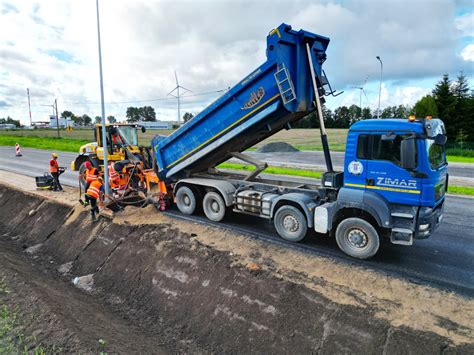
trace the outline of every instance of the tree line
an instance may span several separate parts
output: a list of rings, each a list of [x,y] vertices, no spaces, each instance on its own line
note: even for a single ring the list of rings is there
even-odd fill
[[[406,118],[413,113],[418,117],[424,117],[428,116],[437,117],[443,120],[445,124],[449,141],[466,142],[474,142],[474,91],[469,86],[466,76],[461,72],[454,81],[450,80],[449,75],[445,74],[437,83],[431,93],[418,100],[413,107],[401,105],[385,107],[380,113],[380,118]],[[333,111],[323,105],[323,114],[327,128],[348,128],[357,121],[365,119],[377,118],[378,111],[367,107],[360,107],[356,105],[338,107]],[[140,121],[156,121],[156,111],[151,105],[141,107],[127,107],[126,112],[127,122],[132,123]],[[70,111],[62,111],[61,118],[70,118],[78,126],[88,126],[92,123],[101,123],[101,117],[96,115],[94,119],[87,114],[77,115]],[[293,128],[319,128],[317,113],[313,112],[293,124]],[[21,126],[20,121],[8,117],[0,119],[0,123],[11,123],[17,127]],[[194,114],[186,112],[183,116],[183,121],[186,122],[192,118]],[[106,118],[108,123],[118,122],[114,116],[110,115]]]
[[[0,118],[0,124],[12,124],[16,126],[17,128],[21,127],[21,124],[19,120],[14,120],[9,116],[6,118]]]
[[[432,91],[432,93],[421,98],[413,107],[401,105],[385,107],[380,113],[380,118],[406,118],[410,115],[414,115],[417,117],[423,117],[430,116],[442,119],[445,124],[448,136],[450,141],[465,141],[474,142],[474,91],[469,88],[468,82],[466,76],[461,72],[457,77],[455,81],[451,81],[448,74],[445,74]],[[377,110],[373,111],[368,107],[361,108],[355,104],[350,106],[341,106],[332,111],[323,105],[323,114],[327,128],[348,128],[354,123],[360,120],[366,119],[377,118]],[[316,112],[313,112],[292,125],[295,128],[319,128],[319,120]]]
[[[67,111],[67,110],[62,112],[60,117],[66,119],[71,119],[77,127],[78,126],[88,126],[92,124],[93,122],[97,124],[101,124],[101,116],[95,116],[94,121],[89,115],[85,114],[81,115],[76,115],[70,111]],[[107,115],[107,122],[110,123],[115,123],[116,119],[113,115],[109,115],[108,117]]]

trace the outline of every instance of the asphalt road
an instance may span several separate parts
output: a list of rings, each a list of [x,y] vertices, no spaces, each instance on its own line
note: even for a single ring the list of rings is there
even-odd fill
[[[21,157],[16,157],[14,152],[14,147],[8,147],[0,146],[0,169],[34,177],[37,176],[42,176],[45,172],[49,172],[49,161],[51,158],[51,151],[26,148],[21,149],[23,156]],[[59,156],[58,160],[59,166],[67,168],[66,172],[60,176],[60,180],[61,184],[78,187],[78,173],[70,170],[70,163],[74,160],[78,153],[58,152]]]

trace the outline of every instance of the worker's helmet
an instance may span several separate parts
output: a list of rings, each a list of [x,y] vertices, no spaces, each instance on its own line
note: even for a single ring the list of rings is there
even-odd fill
[[[52,153],[52,157],[55,158],[59,157],[58,156],[58,154],[56,153]]]
[[[98,181],[103,182],[103,177],[98,177]]]
[[[91,163],[88,161],[85,162],[85,166],[88,170],[91,166]]]

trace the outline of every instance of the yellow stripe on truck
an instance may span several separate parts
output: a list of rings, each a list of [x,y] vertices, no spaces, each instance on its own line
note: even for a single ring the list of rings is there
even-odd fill
[[[408,193],[415,194],[419,194],[422,192],[419,190],[413,190],[396,188],[384,187],[367,185],[347,183],[345,186],[363,188],[379,190],[397,192]]]

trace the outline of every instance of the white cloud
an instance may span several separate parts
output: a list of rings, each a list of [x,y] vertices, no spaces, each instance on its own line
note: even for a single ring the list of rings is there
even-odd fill
[[[468,13],[461,16],[456,17],[455,20],[455,25],[456,27],[460,32],[463,36],[467,36],[474,37],[474,12],[470,13]]]
[[[461,50],[461,55],[464,60],[474,62],[474,44],[470,44],[463,48],[462,52]]]
[[[180,84],[198,93],[222,89],[233,85],[265,60],[265,38],[269,30],[285,21],[297,29],[302,28],[331,37],[325,69],[334,87],[349,93],[329,100],[327,104],[359,103],[359,94],[349,87],[360,84],[368,74],[372,80],[367,84],[370,106],[376,108],[378,101],[378,80],[380,68],[375,56],[379,54],[384,62],[384,82],[389,83],[398,79],[399,95],[390,84],[384,88],[382,106],[399,100],[414,101],[417,91],[402,82],[418,78],[439,77],[446,72],[455,74],[467,64],[455,53],[459,32],[465,33],[468,20],[465,16],[455,17],[456,4],[454,0],[428,2],[388,1],[304,1],[300,2],[274,1],[147,1],[101,0],[101,24],[105,94],[106,102],[146,100],[165,97],[174,86],[174,70],[178,71]],[[42,105],[51,103],[58,96],[60,111],[68,109],[78,114],[99,115],[100,105],[83,103],[99,101],[98,65],[95,1],[50,0],[41,2],[24,0],[10,3],[18,10],[3,11],[0,21],[0,101],[7,101],[12,107],[0,107],[0,117],[8,115],[27,123],[26,87],[31,90],[34,120],[46,119],[51,109]],[[176,102],[171,99],[145,103],[154,106],[160,119],[176,119]],[[183,100],[183,111],[198,112],[219,95],[196,96]],[[123,118],[126,107],[133,104],[107,104],[107,113]],[[52,51],[65,51],[74,59],[69,63],[47,54]],[[467,46],[461,54],[464,60],[472,60],[472,47]]]

